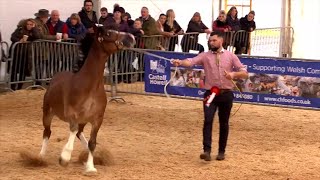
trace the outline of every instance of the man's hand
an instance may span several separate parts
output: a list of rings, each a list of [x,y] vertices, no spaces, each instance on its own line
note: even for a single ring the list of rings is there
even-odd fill
[[[63,39],[66,40],[68,39],[68,34],[66,33],[63,34]]]
[[[182,61],[178,59],[174,59],[173,58],[172,63],[174,66],[178,66],[182,65]]]
[[[225,71],[225,77],[230,80],[234,79],[234,75],[235,76],[234,72],[229,72]]]

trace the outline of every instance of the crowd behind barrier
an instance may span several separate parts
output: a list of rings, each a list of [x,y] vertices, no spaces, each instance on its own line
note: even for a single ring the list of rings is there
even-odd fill
[[[63,71],[72,71],[76,60],[78,59],[79,53],[79,43],[62,42],[45,40],[39,40],[32,42],[18,42],[13,45],[9,57],[5,50],[2,54],[3,60],[2,65],[5,64],[5,77],[0,80],[3,88],[14,90],[24,88],[33,88],[40,87],[45,88],[48,84],[55,73]],[[105,90],[111,92],[111,99],[122,99],[118,95],[118,93],[129,93],[155,95],[154,93],[146,92],[145,71],[145,60],[146,52],[154,52],[154,49],[148,49],[145,47],[135,48],[124,50],[111,55],[105,66],[105,71],[104,75],[105,79]],[[254,34],[248,34],[238,32],[233,34],[231,39],[228,43],[228,48],[234,48],[231,46],[236,46],[236,43],[247,43],[246,40],[250,38],[255,38],[256,43],[259,40],[265,41],[266,38],[272,37],[265,44],[274,44],[280,40],[271,43],[271,40],[282,38],[281,37],[275,38],[276,34],[259,33],[259,38]],[[141,37],[140,41],[144,43],[146,40],[151,42],[150,44],[162,45],[158,43],[164,41],[162,36],[146,37]],[[188,33],[181,36],[184,37],[192,36],[201,34]],[[184,43],[194,44],[194,42],[185,41]],[[3,49],[6,49],[6,43],[3,43]],[[191,98],[189,97],[177,96],[180,98]],[[161,49],[157,52],[164,52],[166,51]],[[192,53],[181,52],[187,55]],[[181,40],[179,45],[182,46],[182,40]],[[3,68],[2,66],[1,74],[3,74]],[[183,51],[181,47],[180,48],[180,52]],[[138,38],[136,42],[140,42]],[[149,40],[154,37],[154,40]],[[276,47],[280,50],[279,46]],[[173,54],[178,52],[172,52]],[[315,73],[317,68],[315,67]],[[262,57],[266,58],[267,56]]]
[[[79,54],[79,48],[76,40],[70,38],[61,42],[57,41],[43,40],[39,40],[32,42],[26,42],[24,43],[18,42],[12,45],[9,57],[3,59],[1,65],[1,72],[2,76],[0,83],[13,90],[21,89],[24,83],[29,83],[30,87],[42,84],[48,82],[55,73],[65,70],[71,71]],[[224,48],[234,52],[236,48],[241,50],[241,54],[248,54],[261,55],[266,55],[266,50],[275,52],[282,56],[286,55],[290,58],[292,45],[293,30],[290,26],[285,28],[278,28],[258,29],[254,32],[249,33],[241,30],[236,32],[225,32],[225,37]],[[112,56],[110,62],[111,65],[116,62],[117,66],[110,66],[106,71],[112,72],[115,77],[112,80],[106,79],[110,82],[115,82],[115,78],[119,82],[126,82],[130,83],[138,80],[143,82],[143,53],[139,53],[130,51],[122,51],[121,53]],[[136,43],[135,48],[142,49],[148,49],[165,51],[169,50],[170,37],[158,35],[148,36],[136,37]],[[181,35],[178,35],[180,40],[175,45],[175,51],[188,53],[192,52],[199,53],[199,45],[204,46],[206,42],[201,44],[198,37],[202,35],[206,37],[206,33],[185,33]],[[285,43],[281,43],[284,37],[285,37]],[[3,42],[4,47],[8,44]],[[114,75],[115,71],[118,75]]]

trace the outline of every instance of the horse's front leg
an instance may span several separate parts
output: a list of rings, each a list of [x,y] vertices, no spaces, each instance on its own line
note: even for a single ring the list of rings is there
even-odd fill
[[[86,172],[95,172],[97,171],[95,167],[94,166],[94,158],[93,154],[96,146],[96,140],[97,134],[102,123],[103,117],[103,115],[102,115],[98,117],[96,121],[92,122],[92,127],[90,135],[90,140],[89,138],[88,146],[89,150],[88,157],[86,165]]]
[[[78,124],[73,122],[70,122],[70,133],[68,141],[64,147],[63,149],[60,157],[59,160],[60,165],[65,166],[67,166],[71,158],[71,154],[73,150],[74,143],[78,129]]]

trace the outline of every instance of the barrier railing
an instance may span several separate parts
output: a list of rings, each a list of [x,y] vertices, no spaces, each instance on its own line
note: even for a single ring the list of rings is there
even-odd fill
[[[8,65],[7,61],[9,56],[9,46],[7,42],[3,41],[1,42],[0,43],[0,85],[5,86],[5,89],[8,89],[7,84],[8,80],[8,76],[9,74],[7,65]]]
[[[33,42],[33,70],[34,80],[36,81],[35,85],[39,85],[44,81],[49,81],[55,73],[63,71],[71,71],[75,60],[77,60],[78,56],[78,45],[74,43],[62,42],[42,41]]]
[[[251,33],[251,39],[250,37],[251,45],[250,55],[266,56],[281,57],[292,57],[292,47],[293,43],[294,31],[292,27],[286,27],[282,28],[281,27],[277,28],[273,28],[257,29]]]
[[[75,43],[66,42],[48,41],[42,40],[29,43],[18,43],[13,45],[10,57],[5,64],[9,68],[4,68],[6,71],[5,76],[0,83],[4,84],[8,84],[13,87],[20,86],[24,83],[30,83],[33,85],[41,85],[41,82],[48,82],[56,72],[65,71],[71,71],[75,60],[78,58],[78,45]],[[138,84],[144,80],[144,64],[143,60],[144,54],[130,50],[126,50],[117,53],[111,56],[106,70],[109,74],[106,80],[109,84],[115,84],[117,87],[107,87],[108,91],[121,92],[144,93],[143,83]],[[256,49],[264,47],[262,50],[269,50],[273,48],[266,48],[267,45],[274,45],[279,49],[281,42],[280,37],[291,37],[293,32],[292,28],[274,28],[270,29],[258,29],[257,32],[250,33],[243,31],[225,33],[225,40],[224,47],[234,51],[240,50],[243,54],[245,50],[249,55],[258,52]],[[187,33],[172,38],[159,36],[145,36],[137,38],[136,49],[153,49],[170,50],[170,46],[178,46],[184,52],[188,52],[191,50],[201,51],[201,45],[198,38],[205,33]],[[284,41],[281,46],[287,48],[281,48],[281,54],[285,53],[290,57],[292,44],[292,37],[288,40]],[[174,38],[179,38],[177,42]]]
[[[20,43],[18,42],[12,45],[10,55],[6,63],[8,68],[5,68],[7,73],[4,79],[3,83],[13,90],[20,89],[25,85],[23,84],[28,84],[27,88],[37,86],[41,86],[43,82],[49,82],[54,74],[61,71],[71,71],[75,60],[78,58],[78,45],[74,43],[42,40],[32,42]]]

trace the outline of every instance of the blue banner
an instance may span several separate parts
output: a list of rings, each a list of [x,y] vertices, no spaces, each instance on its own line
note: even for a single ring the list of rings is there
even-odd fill
[[[246,66],[249,73],[249,79],[236,81],[236,83],[243,93],[239,93],[235,87],[234,91],[235,101],[242,101],[246,102],[303,107],[315,108],[320,109],[320,62],[313,61],[302,61],[286,59],[258,58],[244,57],[240,57],[240,61]],[[145,69],[145,91],[155,93],[164,93],[164,86],[169,82],[166,90],[168,94],[175,95],[202,98],[205,91],[203,88],[205,74],[202,66],[195,66],[192,68],[179,67],[174,77],[170,77],[174,75],[175,69],[169,61],[158,58],[151,55],[144,55]],[[193,54],[170,52],[157,51],[150,52],[159,56],[171,59],[182,59],[195,57],[197,54]]]

